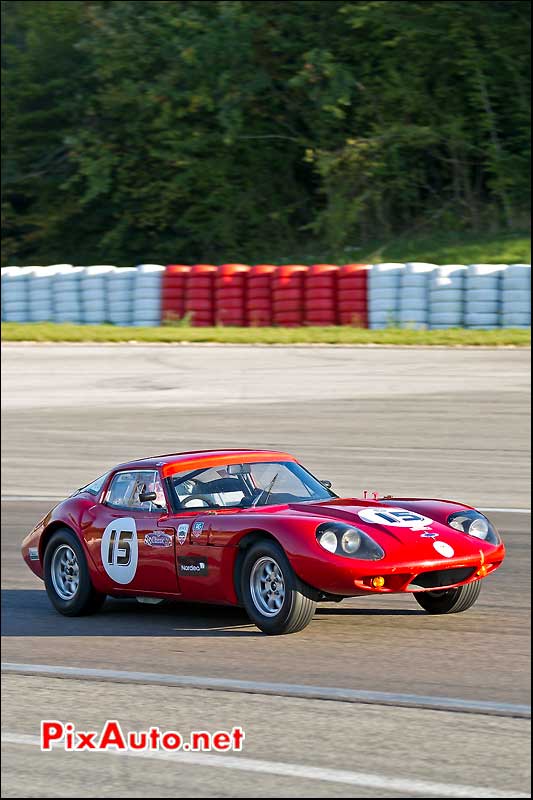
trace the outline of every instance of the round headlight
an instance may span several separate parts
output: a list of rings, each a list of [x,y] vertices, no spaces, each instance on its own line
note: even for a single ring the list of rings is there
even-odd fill
[[[449,521],[449,525],[454,528],[458,530],[463,532],[467,532],[470,521],[471,521],[469,517],[465,515],[457,514],[455,517],[450,517]]]
[[[467,532],[471,535],[485,540],[489,532],[489,526],[487,520],[481,518],[477,518],[472,521]]]
[[[479,512],[473,509],[469,509],[460,512],[456,512],[448,517],[448,524],[452,527],[460,531],[493,544],[498,544],[500,540],[497,531],[487,518]]]
[[[361,535],[357,530],[353,529],[348,529],[343,535],[341,541],[341,546],[344,551],[349,554],[353,554],[359,549],[361,542]]]
[[[327,530],[319,537],[319,542],[322,547],[332,553],[335,553],[337,546],[337,537],[335,533],[331,530]]]

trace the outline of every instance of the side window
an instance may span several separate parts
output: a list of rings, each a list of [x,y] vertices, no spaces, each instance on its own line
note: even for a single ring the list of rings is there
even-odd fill
[[[109,473],[108,472],[91,483],[85,486],[78,490],[78,492],[88,492],[96,496],[99,495],[106,480]]]
[[[106,503],[110,506],[132,510],[160,512],[167,509],[162,485],[158,473],[152,470],[144,470],[142,471],[125,471],[116,474],[113,478],[107,494]],[[140,502],[140,494],[144,492],[153,492],[157,495],[154,501]]]

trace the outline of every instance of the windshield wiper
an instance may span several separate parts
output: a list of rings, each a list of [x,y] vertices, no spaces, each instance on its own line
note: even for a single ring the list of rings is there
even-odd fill
[[[252,502],[252,506],[256,506],[259,504],[259,500],[261,500],[266,493],[265,499],[263,504],[266,505],[271,493],[273,487],[279,475],[279,472],[274,476],[267,489],[263,490],[261,494],[257,497],[255,501]]]

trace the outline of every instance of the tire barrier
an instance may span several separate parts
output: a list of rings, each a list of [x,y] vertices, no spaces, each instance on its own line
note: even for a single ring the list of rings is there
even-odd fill
[[[216,324],[242,327],[247,325],[246,299],[247,285],[247,278],[251,268],[242,264],[224,264],[217,270],[215,280],[215,294],[214,303]]]
[[[187,279],[191,270],[191,266],[175,264],[167,266],[162,279],[162,317],[164,321],[173,322],[171,321],[183,319],[185,315],[185,291],[187,283]]]
[[[502,273],[501,302],[502,315],[501,322],[501,327],[526,328],[530,326],[531,310],[531,266],[524,264],[515,264],[507,267]]]
[[[339,324],[368,328],[368,275],[371,268],[369,264],[345,264],[339,270],[337,287],[338,291],[337,297],[338,319]]]
[[[277,269],[274,265],[263,264],[251,267],[248,277],[248,282],[246,300],[247,321],[249,326],[268,326],[272,325],[273,316],[272,286],[272,278]]]
[[[134,275],[133,288],[133,325],[145,327],[159,326],[161,320],[162,276],[166,269],[163,265],[144,264],[137,267]]]
[[[464,284],[467,267],[463,265],[443,265],[436,268],[429,276],[429,327],[435,329],[457,327],[462,327],[464,322]]]
[[[273,300],[272,311],[272,321],[273,325],[284,327],[296,327],[304,324],[304,277],[307,272],[308,268],[302,265],[285,265],[279,267],[272,275],[272,296]]]
[[[126,326],[133,325],[133,304],[135,276],[136,272],[135,268],[115,268],[106,275],[107,306],[108,312],[108,321],[113,324],[117,325]]]
[[[320,326],[336,325],[337,321],[337,303],[339,266],[327,264],[317,264],[310,267],[304,274],[304,317],[306,324]]]
[[[400,276],[405,267],[405,264],[393,263],[380,263],[372,266],[368,274],[368,316],[369,328],[374,329],[384,328],[398,324],[398,307],[400,291]]]
[[[35,322],[44,321],[135,326],[154,326],[182,321],[197,326],[223,325],[252,326],[348,325],[378,329],[390,326],[439,329],[455,327],[486,329],[501,327],[529,328],[531,319],[530,264],[492,265],[437,265],[419,262],[373,264],[258,265],[226,264],[169,265],[145,264],[135,267],[100,265],[83,267],[64,264],[24,267],[12,266],[1,269],[1,317],[5,322]]]
[[[78,323],[83,323],[81,300],[81,289],[80,280],[82,275],[85,271],[83,267],[75,267],[69,264],[63,264],[53,266],[54,273],[52,279],[52,297],[53,311],[52,318],[54,322],[61,323],[65,322]]]
[[[215,313],[214,298],[215,278],[217,271],[217,266],[205,264],[199,264],[192,267],[186,287],[184,308],[186,317],[190,319],[191,324],[195,326],[210,326],[214,324]]]
[[[424,329],[428,327],[429,319],[429,282],[430,276],[437,266],[433,264],[418,262],[410,262],[405,264],[404,269],[400,271],[397,320],[400,327],[406,327],[416,329]]]
[[[465,310],[464,319],[466,327],[477,329],[490,329],[499,327],[500,321],[500,313],[501,281],[505,265],[472,264],[468,266],[465,276],[465,289],[464,294]]]

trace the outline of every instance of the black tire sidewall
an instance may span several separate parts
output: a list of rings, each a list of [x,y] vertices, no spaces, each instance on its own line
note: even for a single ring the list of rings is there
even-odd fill
[[[481,581],[475,582],[446,590],[439,596],[435,596],[428,592],[420,592],[414,593],[414,597],[422,608],[429,614],[441,614],[456,613],[464,611],[471,607],[476,601],[479,595],[481,587]]]
[[[265,633],[283,633],[288,625],[297,597],[299,582],[283,550],[274,542],[266,540],[253,545],[246,554],[243,561],[241,573],[241,596],[246,611],[253,622]],[[250,589],[250,576],[253,566],[260,557],[271,556],[278,564],[282,572],[285,584],[285,599],[281,609],[275,617],[264,616],[255,605],[252,599]]]
[[[74,616],[86,613],[91,610],[95,598],[95,594],[90,578],[86,556],[76,535],[68,527],[57,531],[52,535],[46,547],[44,558],[44,582],[49,599],[55,608],[62,614],[68,616]],[[51,577],[51,562],[54,553],[59,546],[66,544],[75,552],[79,566],[79,587],[74,597],[69,600],[62,599],[55,590]]]

